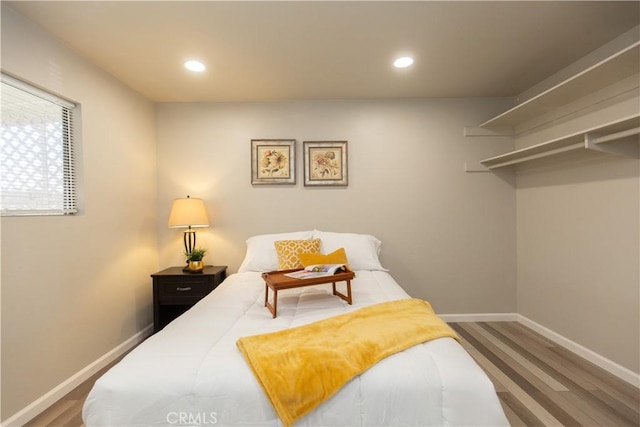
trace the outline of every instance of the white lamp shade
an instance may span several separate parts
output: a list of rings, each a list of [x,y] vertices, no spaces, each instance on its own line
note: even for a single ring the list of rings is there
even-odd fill
[[[174,199],[171,210],[168,223],[168,227],[172,228],[191,227],[208,227],[209,225],[207,214],[203,200],[198,198],[182,198]]]

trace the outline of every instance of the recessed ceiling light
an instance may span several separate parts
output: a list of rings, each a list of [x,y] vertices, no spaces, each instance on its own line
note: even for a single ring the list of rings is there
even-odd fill
[[[191,71],[197,72],[201,72],[205,70],[206,66],[201,62],[196,60],[189,60],[184,63],[185,68],[186,68]]]
[[[414,61],[412,57],[401,57],[397,59],[396,59],[393,64],[395,68],[406,68],[412,65]]]

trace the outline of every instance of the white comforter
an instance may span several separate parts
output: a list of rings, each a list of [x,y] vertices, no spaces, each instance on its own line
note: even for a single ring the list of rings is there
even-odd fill
[[[377,271],[359,271],[352,285],[354,305],[350,305],[331,294],[331,284],[279,291],[278,316],[275,320],[264,306],[264,283],[259,273],[241,273],[232,275],[209,295],[183,315],[144,342],[96,382],[85,403],[83,415],[86,426],[232,425],[277,426],[281,423],[237,347],[235,342],[241,337],[301,325],[379,302],[409,297],[388,273]],[[480,425],[487,426],[508,425],[491,382],[461,346],[454,339],[442,338],[419,345],[387,358],[350,382],[334,396],[295,424],[302,426],[417,425]]]

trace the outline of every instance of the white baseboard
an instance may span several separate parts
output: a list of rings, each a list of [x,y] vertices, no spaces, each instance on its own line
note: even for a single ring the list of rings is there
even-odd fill
[[[439,317],[446,322],[480,322],[503,321],[517,321],[518,317],[518,313],[479,313],[477,314],[438,314],[438,318]]]
[[[519,314],[517,321],[557,344],[567,349],[621,379],[640,389],[640,375],[606,358],[583,346],[533,321]]]
[[[142,330],[69,378],[12,416],[2,423],[2,427],[13,427],[22,426],[29,421],[34,418],[52,405],[103,368],[151,335],[153,329],[153,325],[149,325]]]

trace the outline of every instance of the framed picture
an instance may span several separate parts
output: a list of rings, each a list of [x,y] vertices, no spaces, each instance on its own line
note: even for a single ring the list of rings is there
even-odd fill
[[[303,145],[304,155],[304,186],[348,186],[348,168],[347,141],[304,141]]]
[[[277,184],[295,184],[295,146],[296,140],[276,140],[264,139],[264,140],[251,140],[251,164],[252,178],[251,183],[254,185],[266,184],[270,185]]]

